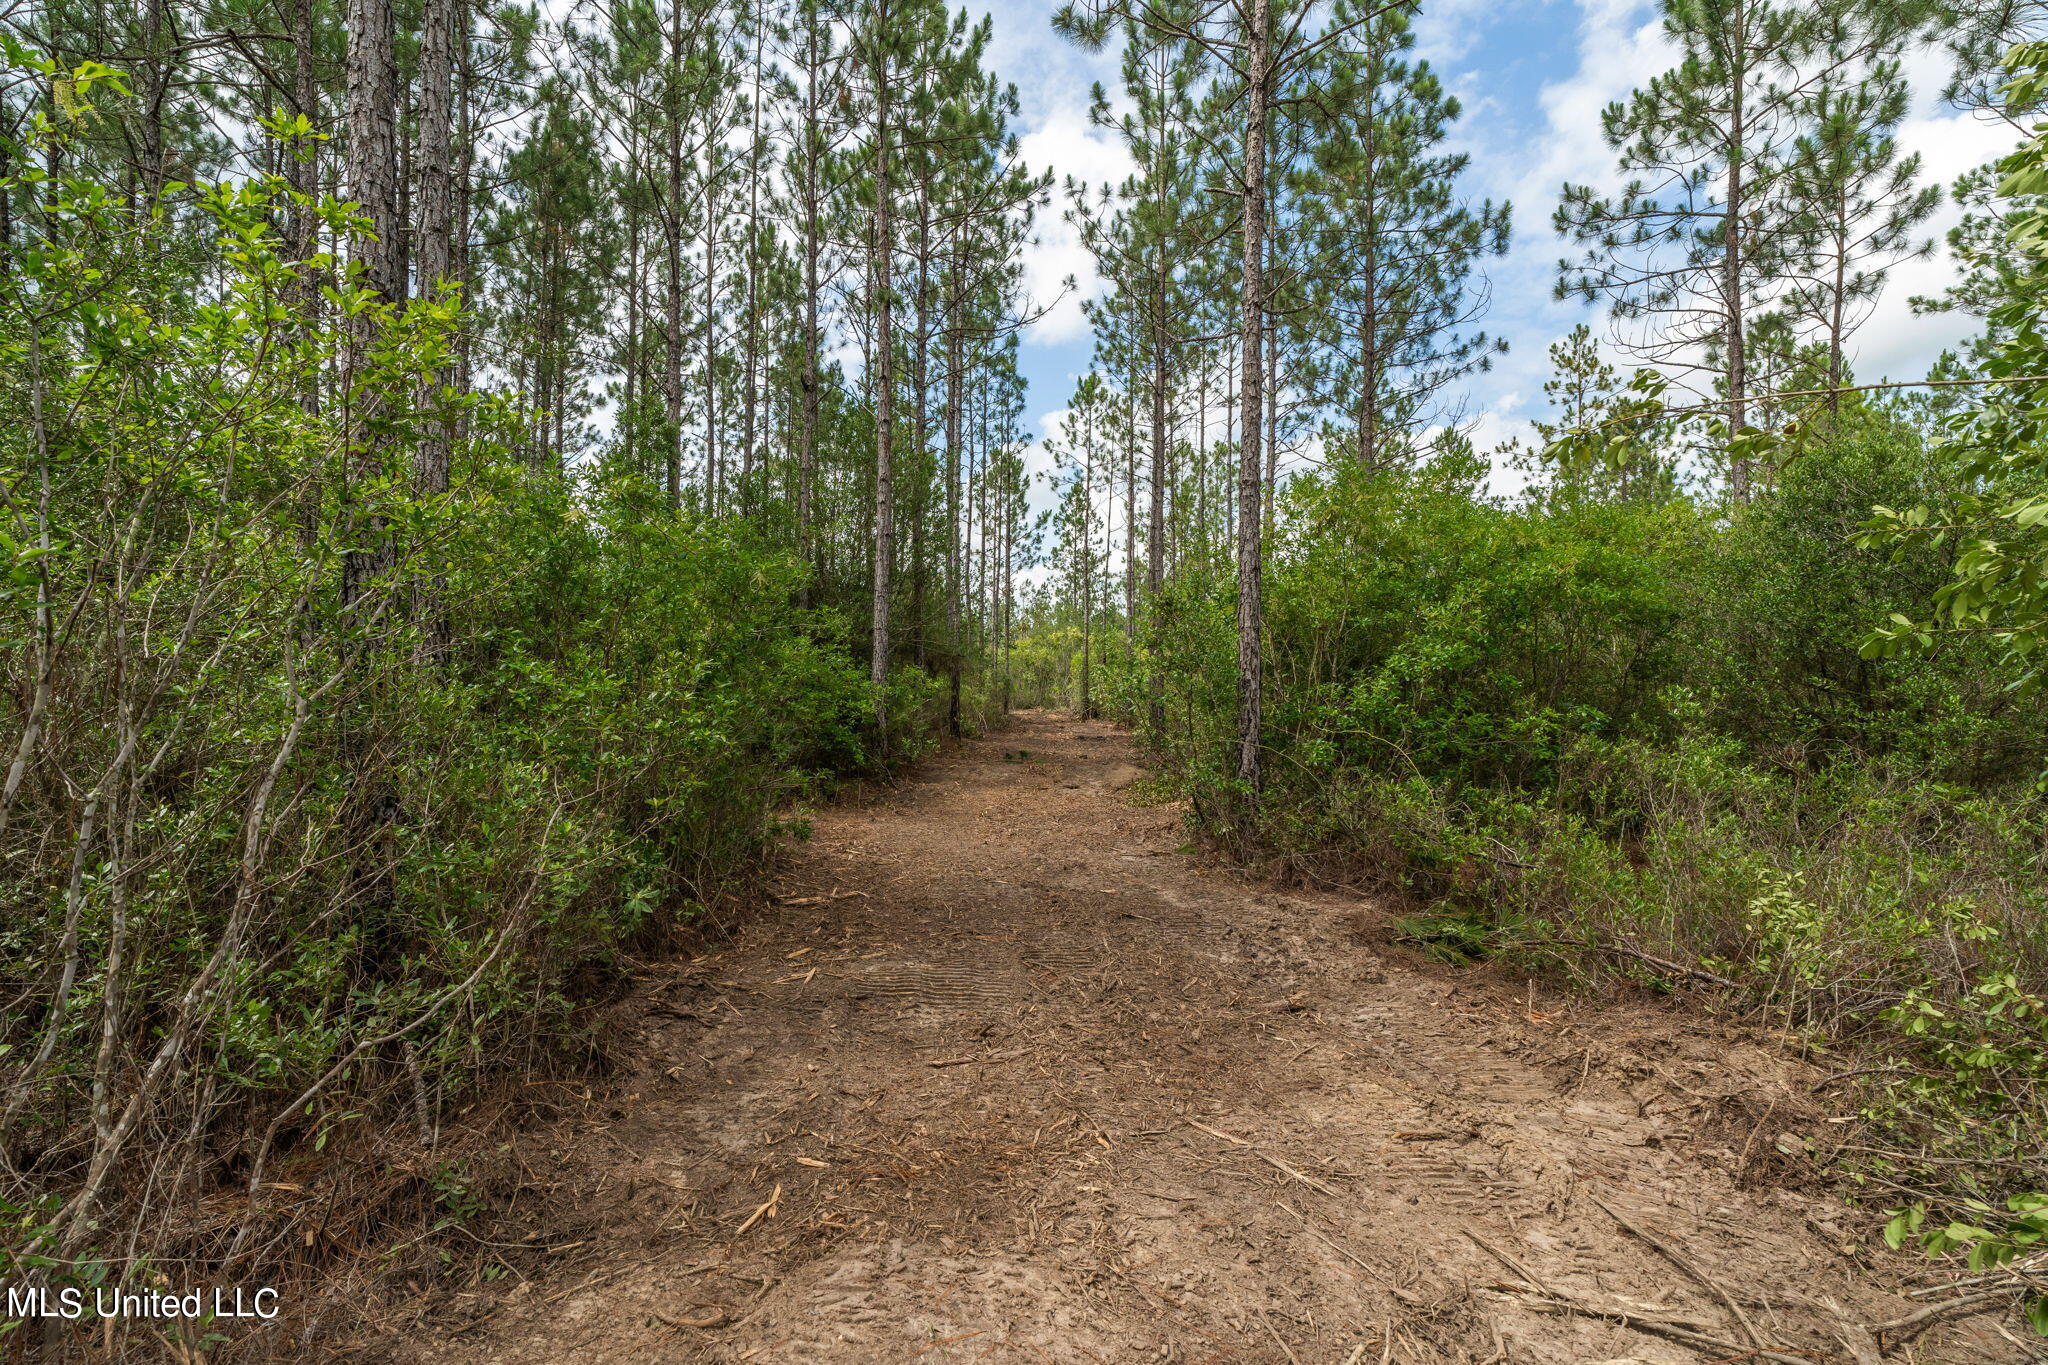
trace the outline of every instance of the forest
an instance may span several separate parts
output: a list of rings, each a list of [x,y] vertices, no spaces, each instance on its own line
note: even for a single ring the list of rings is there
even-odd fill
[[[1089,120],[1132,170],[1099,182],[1025,155],[1025,105],[990,16],[927,0],[15,0],[0,24],[0,1285],[127,1287],[470,1275],[485,1198],[452,1152],[528,1124],[526,1086],[605,1084],[603,1008],[643,966],[743,931],[820,809],[894,784],[1025,710],[1123,726],[1147,770],[1131,799],[1175,813],[1188,851],[1267,885],[1372,898],[1396,950],[1441,969],[1764,1031],[1823,1073],[1835,1145],[1815,1165],[1858,1232],[2048,1330],[2048,126],[2048,9],[2026,0],[1661,0],[1638,8],[1672,58],[1599,116],[1607,178],[1510,206],[1472,184],[1473,111],[1418,48],[1433,0],[1074,0],[1029,20],[1101,70]],[[1548,284],[1585,319],[1548,346],[1543,417],[1489,445],[1467,399],[1507,351],[1491,268],[1529,239],[1557,257]],[[1910,305],[1969,333],[1919,373],[1857,371],[1907,266],[1937,262],[1945,285]],[[0,1324],[0,1353],[210,1360],[230,1339]],[[2010,152],[1944,184],[1900,135],[1923,96],[1999,129]],[[1032,328],[1072,294],[1091,348],[1069,394],[1030,391]],[[1057,228],[1085,247],[1093,282],[1035,289],[1028,255]]]

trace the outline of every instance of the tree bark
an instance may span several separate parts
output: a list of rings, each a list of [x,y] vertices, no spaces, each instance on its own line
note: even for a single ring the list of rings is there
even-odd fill
[[[872,381],[876,415],[876,449],[870,677],[873,688],[878,748],[886,754],[888,717],[886,689],[890,657],[890,596],[895,532],[894,457],[895,385],[891,288],[894,250],[891,195],[891,98],[889,61],[886,49],[890,31],[890,11],[886,0],[874,14],[872,68],[876,105],[869,294],[873,315],[874,377]]]
[[[642,281],[641,261],[643,221],[639,197],[640,125],[636,119],[628,124],[627,166],[630,178],[625,207],[627,224],[627,267],[623,287],[626,317],[622,364],[624,379],[621,434],[627,463],[637,475],[645,476],[638,427],[641,394],[640,377],[642,324],[641,317]]]
[[[459,8],[455,31],[454,71],[456,84],[455,137],[449,256],[449,276],[468,299],[472,265],[470,248],[471,208],[470,183],[474,164],[475,134],[471,120],[474,73],[471,64],[470,9],[465,2]],[[451,385],[459,395],[471,392],[472,329],[466,326],[458,330],[453,347]],[[463,412],[456,417],[453,434],[458,443],[466,437],[469,417]]]
[[[1154,349],[1151,368],[1151,429],[1146,558],[1146,602],[1148,611],[1156,614],[1164,580],[1167,427],[1165,308],[1165,274],[1162,261],[1154,299]],[[1147,724],[1154,744],[1160,743],[1164,732],[1163,679],[1156,664],[1148,669],[1148,701]]]
[[[664,463],[665,494],[671,511],[681,509],[681,464],[683,369],[682,301],[682,205],[683,199],[682,86],[684,63],[681,0],[670,0],[668,31],[668,60],[663,97],[664,106],[667,197],[663,215],[664,241],[664,398],[665,402]]]
[[[1166,228],[1168,209],[1165,199],[1165,63],[1163,55],[1155,55],[1155,119],[1154,168],[1156,232],[1153,287],[1151,303],[1150,432],[1149,489],[1146,556],[1146,599],[1148,610],[1156,612],[1164,578],[1167,441],[1167,356],[1168,340],[1167,297],[1170,269]],[[1148,669],[1148,700],[1147,727],[1156,745],[1164,733],[1163,703],[1163,679],[1157,666]]]
[[[168,96],[171,75],[169,50],[176,40],[164,0],[145,0],[143,43],[144,57],[140,95],[142,136],[141,199],[145,206],[153,206],[160,197],[167,178],[167,154],[164,127],[164,107]]]
[[[763,98],[762,47],[766,41],[764,4],[756,3],[753,24],[753,95],[750,112],[748,235],[745,256],[746,285],[745,312],[746,318],[740,490],[742,514],[749,510],[752,496],[750,489],[756,453],[758,406],[758,362],[760,339],[759,271],[760,259],[761,114]]]
[[[803,165],[801,175],[804,215],[802,239],[804,294],[804,327],[798,443],[798,466],[795,515],[798,555],[808,574],[798,593],[799,605],[809,606],[813,580],[819,575],[812,548],[813,494],[817,463],[816,449],[820,391],[820,263],[822,231],[818,180],[821,136],[819,121],[822,112],[820,94],[821,72],[819,17],[814,7],[806,11],[804,121],[798,133],[802,147]]]
[[[716,516],[720,506],[722,475],[718,430],[719,425],[717,376],[718,342],[717,313],[717,261],[720,214],[717,193],[716,166],[707,166],[704,202],[704,247],[705,253],[703,285],[704,341],[704,369],[705,511]],[[707,160],[714,162],[718,149],[714,145],[706,151]]]
[[[406,284],[399,273],[396,167],[397,143],[392,16],[389,0],[348,0],[346,73],[348,137],[344,171],[348,193],[369,221],[369,235],[355,237],[350,250],[361,267],[359,283],[377,303],[392,304],[403,298]],[[379,471],[379,431],[388,400],[367,382],[371,356],[377,340],[382,310],[360,310],[350,319],[344,384],[348,403],[346,476],[351,497]],[[372,513],[353,535],[343,566],[342,602],[345,609],[361,601],[369,585],[391,562],[383,519]]]
[[[961,521],[961,417],[963,348],[960,327],[960,270],[957,241],[948,275],[946,310],[946,337],[944,427],[947,522],[946,616],[947,620],[948,733],[957,739],[962,733],[962,655],[964,647],[961,629],[962,570]]]
[[[1124,627],[1126,662],[1134,655],[1138,592],[1136,527],[1137,523],[1137,411],[1138,377],[1135,371],[1127,378],[1126,419],[1122,435],[1124,448],[1124,562],[1123,569],[1125,618]],[[1132,351],[1139,349],[1134,335]]]
[[[292,195],[286,218],[286,255],[300,267],[289,288],[287,306],[298,320],[299,335],[304,339],[316,320],[321,295],[309,263],[318,251],[319,141],[309,137],[295,140],[288,149],[284,177]],[[316,128],[319,122],[319,95],[314,62],[314,0],[298,0],[294,12],[291,100],[293,110]],[[300,403],[307,413],[316,413],[320,403],[319,377],[310,375]]]
[[[911,611],[914,634],[913,647],[915,664],[922,669],[928,666],[927,627],[927,594],[928,568],[925,547],[931,477],[928,467],[929,445],[929,383],[931,278],[930,175],[928,166],[917,180],[916,283],[913,306],[914,324],[910,349],[913,439],[909,447],[915,456],[910,510]]]
[[[1262,711],[1262,547],[1261,496],[1263,489],[1260,418],[1265,404],[1261,341],[1264,318],[1266,211],[1265,159],[1270,103],[1271,14],[1269,0],[1251,0],[1245,57],[1247,73],[1247,121],[1242,182],[1241,319],[1240,323],[1242,438],[1239,461],[1236,538],[1238,707],[1236,772],[1247,816],[1257,807],[1260,782]]]
[[[423,17],[420,60],[419,149],[416,162],[419,212],[417,271],[420,296],[431,300],[453,282],[454,174],[452,151],[453,97],[457,15],[461,0],[427,0]],[[429,493],[448,490],[448,442],[437,425],[422,444],[419,466],[421,484]]]
[[[1092,632],[1094,562],[1091,524],[1092,510],[1095,438],[1092,404],[1084,417],[1084,453],[1077,541],[1081,557],[1082,619],[1081,670],[1079,692],[1080,719],[1086,720],[1094,717],[1092,693]]]
[[[457,14],[462,0],[427,0],[423,15],[420,58],[419,150],[416,162],[420,216],[417,257],[419,294],[433,301],[453,282],[454,182],[452,135]],[[433,412],[450,377],[444,368],[429,377],[420,398],[429,415],[415,458],[415,484],[420,492],[430,497],[446,494],[450,485],[451,423]],[[437,573],[420,591],[416,604],[423,649],[430,658],[444,658],[452,640],[445,599],[446,575]]]
[[[1745,11],[1738,2],[1729,42],[1736,56],[1731,70],[1730,139],[1726,180],[1723,274],[1724,338],[1730,438],[1736,437],[1747,423],[1745,333],[1742,280],[1743,250],[1742,218],[1746,207],[1743,159],[1745,155],[1745,89],[1747,42]],[[1751,472],[1747,455],[1736,458],[1731,471],[1732,492],[1737,502],[1747,502],[1750,496]]]

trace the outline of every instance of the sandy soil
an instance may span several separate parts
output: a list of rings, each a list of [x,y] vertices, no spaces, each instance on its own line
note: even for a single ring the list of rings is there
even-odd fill
[[[1709,1024],[1679,1003],[1570,1000],[1486,969],[1457,971],[1414,956],[1395,942],[1390,910],[1350,898],[1265,890],[1186,851],[1179,810],[1132,803],[1141,773],[1116,727],[1033,713],[922,766],[882,799],[825,810],[781,877],[781,899],[712,952],[652,969],[612,1017],[620,1053],[638,1060],[582,1115],[521,1135],[529,1193],[471,1234],[503,1248],[503,1273],[428,1294],[415,1322],[358,1355],[428,1365],[564,1362],[1251,1362],[1380,1365],[1392,1362],[2018,1361],[2019,1342],[1989,1318],[1881,1329],[1921,1306],[1888,1290],[1919,1265],[1873,1249],[1873,1218],[1829,1197],[1802,1144],[1825,1130],[1810,1070],[1767,1037]]]

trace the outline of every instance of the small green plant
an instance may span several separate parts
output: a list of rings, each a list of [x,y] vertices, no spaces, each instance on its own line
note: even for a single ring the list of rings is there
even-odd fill
[[[54,1195],[47,1195],[17,1204],[0,1198],[0,1280],[14,1280],[24,1271],[48,1270],[58,1264],[51,1254],[54,1240],[53,1227],[62,1202]]]
[[[1493,950],[1493,928],[1469,914],[1453,911],[1404,917],[1396,921],[1401,940],[1419,944],[1428,955],[1453,965],[1463,965],[1486,958]]]
[[[479,1193],[470,1177],[459,1167],[451,1164],[440,1167],[431,1178],[437,1201],[444,1212],[436,1227],[467,1224],[487,1208],[487,1200]]]
[[[1962,998],[1938,1005],[1926,989],[1915,987],[1887,1015],[1905,1036],[1918,1040],[1946,1074],[1958,1084],[1973,1088],[2002,1088],[2013,1079],[2048,1081],[2048,1003],[2022,987],[2016,974],[2008,971],[1985,974]]]
[[[1809,988],[1823,984],[1826,954],[1821,942],[1830,926],[1827,914],[1800,894],[1805,879],[1800,875],[1768,871],[1764,877],[1764,890],[1750,901],[1744,914],[1755,940],[1751,965],[1760,971],[1778,971]]]
[[[1929,1208],[1924,1202],[1893,1211],[1883,1234],[1887,1244],[1896,1250],[1914,1242],[1931,1258],[1939,1258],[1962,1249],[1970,1271],[1982,1273],[2005,1267],[2043,1247],[2048,1240],[2048,1194],[2030,1193],[2011,1196],[2002,1209],[1979,1200],[1965,1200],[1961,1207],[1974,1221],[1953,1220],[1938,1226],[1929,1226]],[[2023,1304],[2027,1320],[2037,1333],[2048,1338],[2048,1294],[2034,1293]]]

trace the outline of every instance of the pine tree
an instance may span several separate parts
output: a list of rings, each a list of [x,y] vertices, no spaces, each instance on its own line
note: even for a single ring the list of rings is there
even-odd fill
[[[1784,305],[1825,346],[1829,410],[1839,411],[1848,340],[1872,310],[1893,266],[1932,253],[1932,241],[1914,235],[1941,202],[1938,188],[1918,185],[1921,157],[1900,155],[1895,132],[1907,113],[1909,93],[1898,58],[1888,52],[1907,36],[1906,15],[1876,5],[1827,14],[1827,78],[1816,91],[1807,115],[1811,123],[1789,153],[1785,191],[1797,214],[1793,268],[1797,269]]]
[[[582,341],[599,327],[608,298],[605,288],[618,242],[615,217],[605,211],[601,168],[594,131],[580,112],[572,87],[559,77],[543,84],[539,111],[506,160],[507,183],[488,221],[493,303],[501,343],[510,349],[514,374],[527,400],[530,457],[536,468],[559,470],[585,438],[578,425],[593,410],[593,353]]]
[[[1581,322],[1564,338],[1550,345],[1551,376],[1542,387],[1553,416],[1532,422],[1538,440],[1533,452],[1513,444],[1506,453],[1513,467],[1546,477],[1552,499],[1613,498],[1623,501],[1658,501],[1676,493],[1676,469],[1664,447],[1665,425],[1628,420],[1638,404],[1627,396],[1615,369],[1603,356],[1589,326]]]
[[[1115,31],[1192,45],[1215,80],[1202,119],[1215,182],[1205,187],[1230,202],[1235,218],[1223,228],[1236,242],[1235,355],[1236,456],[1233,536],[1237,578],[1237,714],[1233,768],[1246,819],[1257,809],[1263,733],[1262,595],[1267,488],[1273,480],[1284,399],[1274,368],[1283,334],[1272,316],[1277,288],[1297,284],[1299,270],[1273,271],[1274,193],[1284,187],[1273,158],[1300,145],[1281,135],[1280,122],[1298,103],[1291,87],[1314,79],[1336,54],[1356,44],[1362,31],[1401,3],[1364,7],[1333,19],[1320,31],[1308,26],[1314,10],[1289,0],[1233,0],[1209,7],[1175,4],[1160,6],[1128,0],[1073,0],[1056,14],[1054,27],[1085,46],[1099,49]]]
[[[1148,601],[1163,591],[1166,568],[1166,502],[1173,475],[1170,467],[1172,386],[1184,360],[1184,312],[1188,300],[1181,274],[1202,246],[1196,232],[1200,156],[1190,124],[1202,65],[1199,45],[1132,33],[1127,36],[1121,63],[1121,89],[1127,112],[1115,114],[1105,92],[1098,85],[1090,115],[1097,125],[1114,129],[1138,168],[1110,201],[1095,209],[1077,195],[1075,216],[1104,276],[1127,302],[1132,368],[1141,371],[1146,420],[1147,484],[1144,585]],[[1154,694],[1152,722],[1155,733],[1161,723]],[[1135,603],[1126,627],[1136,629]],[[1097,334],[1111,314],[1104,309]]]
[[[796,211],[802,302],[798,412],[795,441],[794,513],[797,554],[806,564],[815,564],[813,533],[819,466],[819,426],[825,340],[823,321],[824,300],[834,274],[827,242],[831,168],[838,141],[846,135],[848,97],[835,47],[835,10],[824,0],[797,0],[789,25],[782,33],[795,83],[783,91],[788,110],[782,129],[790,152],[783,162],[785,193]],[[811,590],[807,583],[801,594],[806,600]]]
[[[875,414],[875,437],[870,634],[870,684],[874,691],[874,718],[878,745],[886,748],[889,722],[887,694],[891,656],[892,579],[896,550],[897,347],[894,326],[895,307],[897,152],[902,85],[910,53],[904,36],[915,16],[908,12],[913,0],[882,0],[857,32],[852,46],[867,77],[865,226],[866,254],[864,301],[868,340],[866,383]]]
[[[1093,370],[1078,383],[1065,418],[1063,439],[1047,439],[1063,488],[1057,519],[1059,568],[1078,607],[1078,642],[1077,711],[1083,720],[1097,715],[1093,679],[1097,587],[1105,566],[1106,554],[1097,544],[1106,544],[1110,529],[1098,492],[1109,454],[1104,436],[1116,398]]]
[[[1666,0],[1663,29],[1681,61],[1603,113],[1603,135],[1631,180],[1618,196],[1605,196],[1586,185],[1566,184],[1555,222],[1560,233],[1588,250],[1580,260],[1559,262],[1558,296],[1605,302],[1619,321],[1644,324],[1621,339],[1632,353],[1662,365],[1708,372],[1724,406],[1726,431],[1731,437],[1751,424],[1745,330],[1798,247],[1795,220],[1785,207],[1785,162],[1801,126],[1807,92],[1800,67],[1814,55],[1821,36],[1814,9],[1764,0]],[[1738,457],[1731,470],[1731,492],[1742,501],[1752,492],[1748,461]]]
[[[404,231],[398,208],[397,94],[392,11],[389,0],[348,0],[346,79],[348,128],[343,180],[366,225],[351,241],[351,262],[366,303],[350,312],[350,339],[342,381],[348,412],[348,476],[352,493],[364,498],[382,470],[381,439],[391,403],[373,374],[373,354],[383,308],[402,303],[407,289],[398,248]],[[383,516],[365,508],[357,543],[345,557],[340,598],[345,609],[359,606],[392,559]]]
[[[1471,288],[1472,271],[1480,259],[1506,250],[1510,209],[1505,205],[1463,203],[1455,187],[1470,158],[1442,147],[1461,111],[1426,64],[1407,58],[1415,40],[1407,13],[1388,10],[1357,29],[1356,44],[1336,53],[1318,82],[1313,141],[1299,175],[1298,197],[1315,252],[1317,340],[1327,358],[1328,400],[1348,415],[1351,455],[1372,470],[1412,455],[1415,432],[1439,418],[1435,400],[1444,389],[1486,366],[1504,345],[1465,328],[1484,307],[1485,297]],[[1340,0],[1334,19],[1345,22],[1358,10],[1354,0]]]

